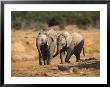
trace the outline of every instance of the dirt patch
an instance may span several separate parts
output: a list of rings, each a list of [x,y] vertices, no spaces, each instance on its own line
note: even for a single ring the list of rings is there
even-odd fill
[[[19,76],[24,76],[29,77],[27,76],[38,77],[53,77],[68,76],[73,76],[71,77],[76,76],[99,76],[100,66],[99,60],[87,60],[89,61],[83,60],[83,62],[67,64],[62,68],[65,68],[66,65],[66,69],[61,70],[63,69],[59,69],[58,65],[51,65],[39,66],[37,62],[33,60],[34,61],[19,61],[15,63],[12,63],[12,76],[16,76],[21,77]]]
[[[82,52],[81,55],[82,62],[77,63],[74,55],[71,57],[69,66],[74,67],[66,71],[62,71],[58,69],[58,64],[60,64],[60,60],[59,55],[56,57],[52,59],[51,65],[47,66],[39,66],[38,61],[38,52],[36,46],[36,38],[37,32],[35,32],[31,30],[24,30],[26,31],[20,30],[16,31],[12,31],[12,39],[11,44],[12,58],[11,71],[11,75],[15,77],[22,77],[20,76],[27,77],[41,77],[43,76],[48,77],[46,76],[55,77],[59,77],[66,76],[70,77],[77,76],[100,76],[100,41],[100,33],[99,31],[94,29],[88,30],[80,30],[73,27],[66,27],[66,31],[71,32],[78,32],[84,36],[85,42],[85,46],[84,44],[85,50],[86,57],[85,55],[84,57]]]

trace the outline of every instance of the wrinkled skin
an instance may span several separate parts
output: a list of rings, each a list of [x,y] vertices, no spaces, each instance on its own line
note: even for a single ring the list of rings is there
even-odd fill
[[[57,51],[55,55],[52,57],[58,56],[56,55],[60,54],[61,63],[64,63],[64,58],[65,52],[67,52],[65,60],[65,62],[69,63],[71,61],[69,61],[72,55],[74,54],[76,57],[76,62],[79,62],[80,60],[80,54],[82,50],[83,47],[83,52],[84,56],[85,55],[84,53],[84,49],[83,45],[84,47],[84,40],[82,36],[80,34],[76,33],[71,33],[71,34],[67,32],[64,32],[58,36],[57,41]]]
[[[49,27],[51,28],[45,33],[47,33],[49,37],[51,37],[53,41],[52,42],[50,45],[50,51],[53,56],[56,52],[57,51],[56,47],[57,49],[57,33],[54,29],[53,27]]]
[[[36,44],[39,54],[39,65],[45,64],[43,65],[49,65],[53,56],[56,52],[55,51],[56,46],[57,46],[55,37],[56,33],[55,34],[54,30],[49,30],[46,32],[40,32],[37,37],[36,40]]]

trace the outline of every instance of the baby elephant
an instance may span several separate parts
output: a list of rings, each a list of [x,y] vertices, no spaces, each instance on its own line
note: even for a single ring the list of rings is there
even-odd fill
[[[85,56],[84,49],[84,41],[83,37],[79,34],[75,32],[73,33],[64,32],[58,36],[57,41],[57,51],[55,55],[52,57],[58,56],[56,55],[60,54],[61,63],[64,63],[63,54],[64,56],[65,52],[67,52],[65,60],[65,62],[69,62],[67,63],[71,62],[69,60],[73,54],[76,56],[76,62],[79,62],[80,60],[80,54],[82,50],[83,47],[83,53]]]
[[[39,54],[39,63],[41,66],[43,62],[44,64],[45,65],[49,65],[53,56],[56,52],[57,42],[56,44],[57,40],[57,36],[56,38],[57,32],[55,30],[51,29],[49,30],[44,32],[40,32],[37,37],[36,40],[36,44]]]
[[[40,32],[37,37],[36,40],[36,44],[39,54],[39,63],[41,66],[43,61],[44,65],[46,65],[50,64],[50,60],[51,56],[49,49],[49,45],[50,45],[52,41],[51,40],[53,39],[49,38],[49,37],[46,32]]]

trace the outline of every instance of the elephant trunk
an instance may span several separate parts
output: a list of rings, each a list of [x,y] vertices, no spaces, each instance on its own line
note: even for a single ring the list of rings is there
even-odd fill
[[[60,51],[57,46],[57,50],[56,53],[52,56],[55,57],[60,53]]]
[[[55,57],[59,54],[59,51],[58,51],[52,56]]]

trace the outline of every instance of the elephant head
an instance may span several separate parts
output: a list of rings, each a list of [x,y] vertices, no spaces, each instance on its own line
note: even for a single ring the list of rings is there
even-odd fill
[[[50,45],[53,40],[53,38],[49,37],[49,35],[45,32],[39,32],[38,35],[38,44],[41,45],[45,45],[45,44],[49,46],[50,46]]]
[[[47,36],[45,32],[39,32],[38,35],[38,44],[41,45],[47,44]]]
[[[72,39],[72,37],[70,33],[66,32],[63,32],[58,36],[57,41],[57,51],[55,55],[53,57],[57,56],[60,52],[60,51],[65,50],[67,49],[65,48],[67,48],[71,45]]]

